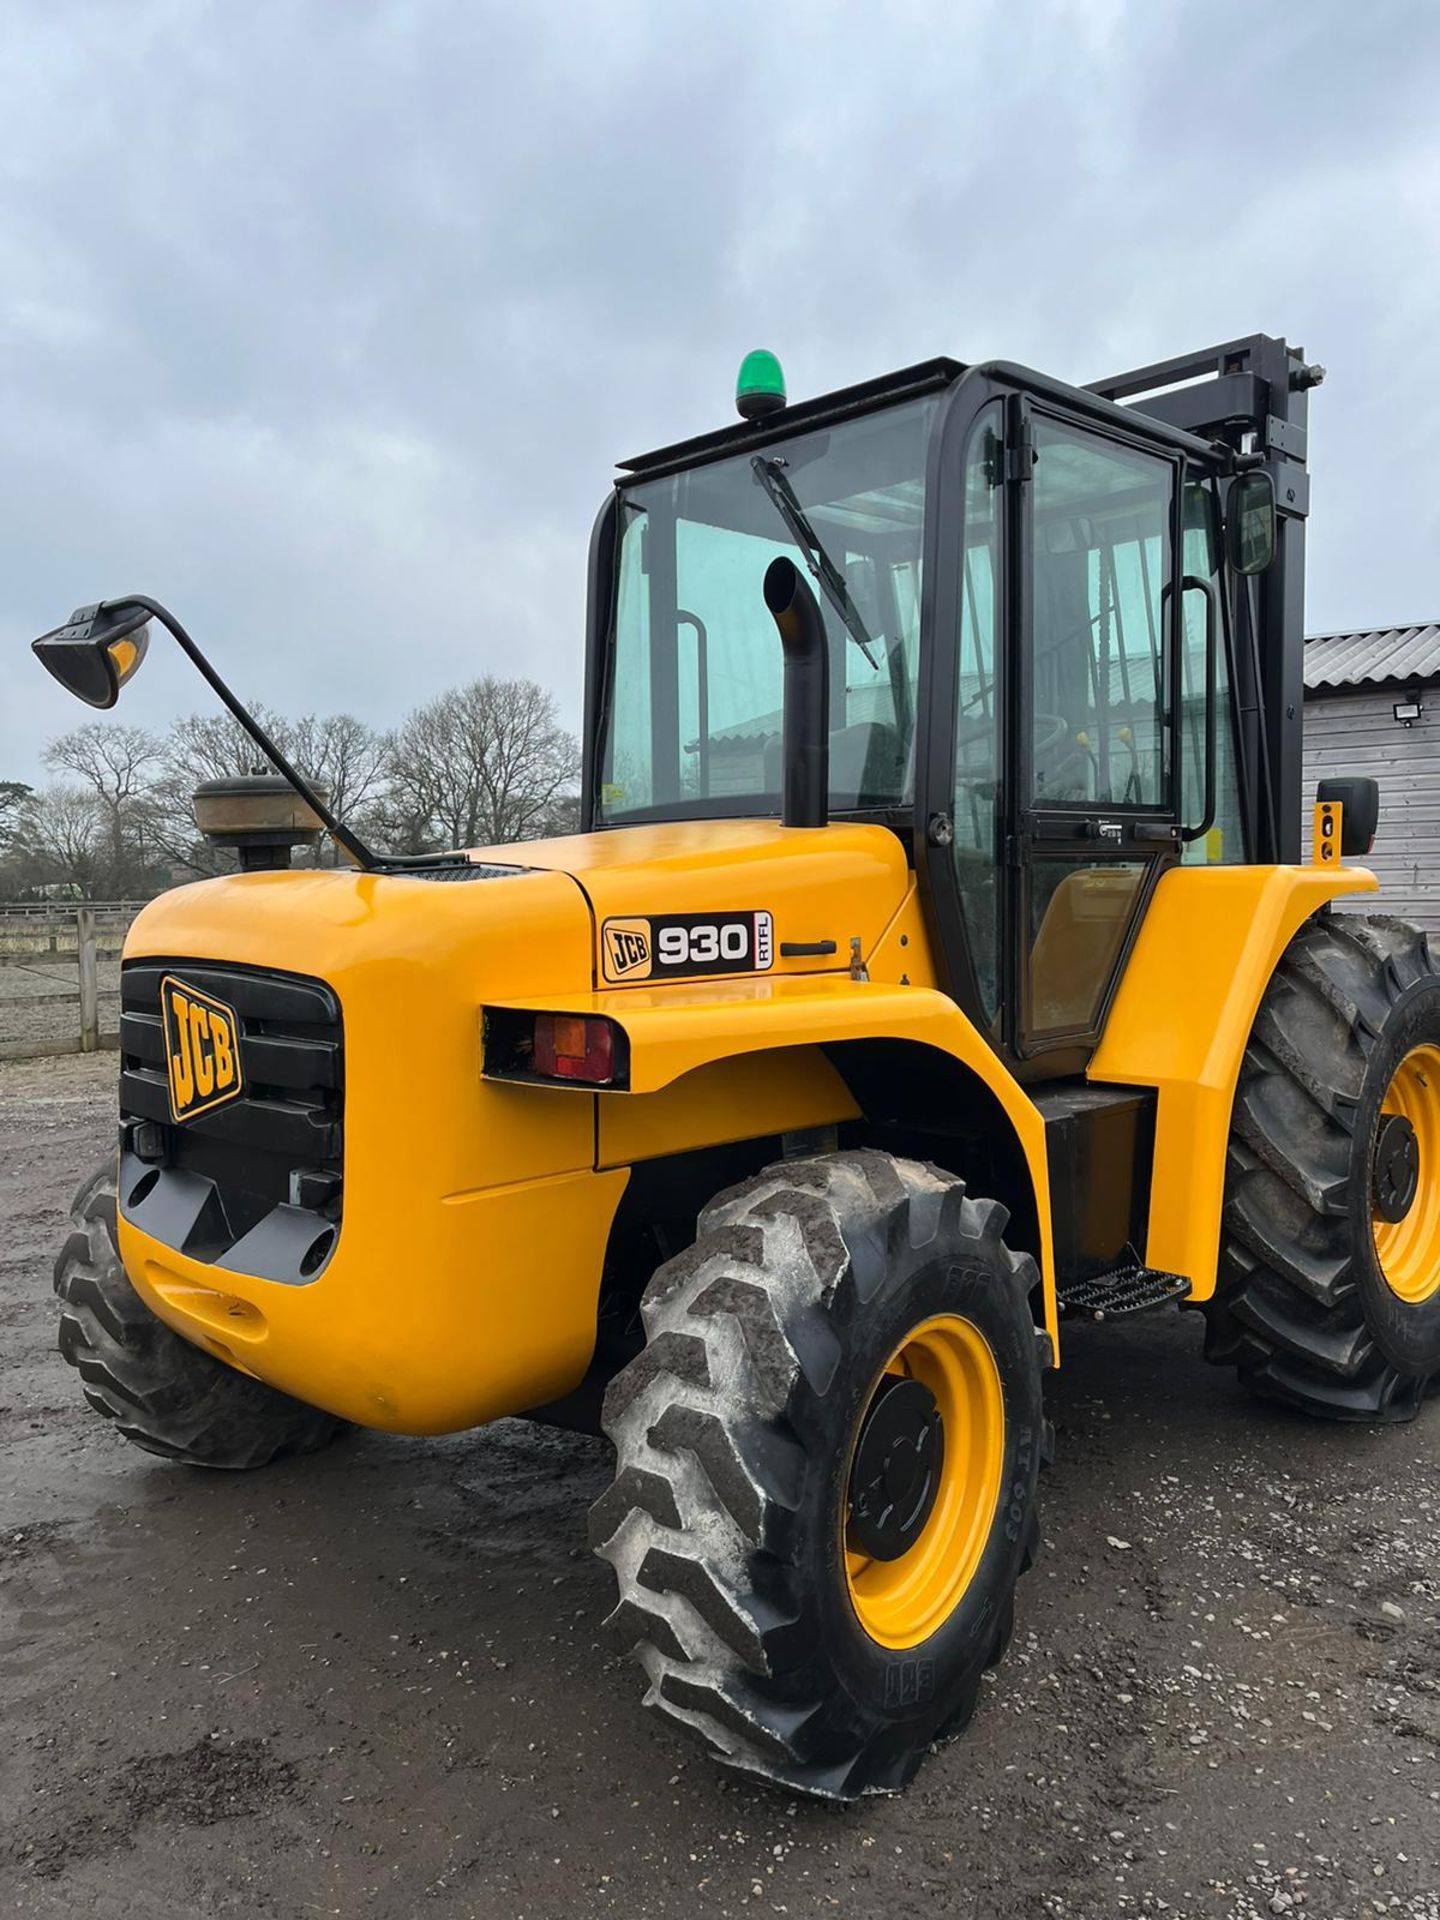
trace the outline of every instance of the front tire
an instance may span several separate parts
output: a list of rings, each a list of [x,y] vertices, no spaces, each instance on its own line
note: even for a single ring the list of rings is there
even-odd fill
[[[1325,1418],[1389,1423],[1413,1418],[1440,1368],[1440,982],[1425,934],[1396,918],[1327,913],[1307,923],[1286,948],[1258,1011],[1237,1088],[1228,1160],[1219,1284],[1207,1308],[1206,1357],[1237,1368],[1241,1381],[1260,1394]]]
[[[1014,1585],[1037,1545],[1036,1481],[1044,1438],[1038,1345],[1029,1302],[1036,1266],[1004,1245],[1005,1209],[934,1168],[863,1150],[780,1164],[716,1199],[702,1213],[695,1245],[657,1271],[642,1303],[648,1346],[610,1383],[603,1422],[617,1449],[617,1479],[592,1512],[591,1544],[616,1570],[620,1601],[610,1620],[650,1676],[647,1704],[703,1737],[719,1760],[797,1791],[838,1799],[902,1787],[936,1737],[961,1730],[974,1708],[983,1669],[1002,1655],[1012,1629]]]
[[[109,1160],[78,1193],[72,1209],[72,1228],[55,1265],[54,1285],[62,1303],[58,1343],[61,1354],[79,1372],[86,1400],[132,1444],[156,1455],[189,1465],[236,1470],[259,1467],[284,1454],[312,1452],[334,1440],[347,1423],[275,1390],[190,1345],[151,1312],[128,1281],[116,1244],[116,1167]]]

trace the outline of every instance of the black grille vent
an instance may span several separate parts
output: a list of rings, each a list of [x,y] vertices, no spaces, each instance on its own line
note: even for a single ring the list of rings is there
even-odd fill
[[[299,976],[180,960],[128,962],[121,974],[122,1205],[139,1226],[195,1257],[271,1279],[312,1279],[332,1248],[340,1220],[343,1164],[343,1041],[339,1002],[329,986]],[[232,1007],[237,1017],[244,1092],[237,1098],[179,1125],[171,1117],[160,1001],[161,981],[169,975]]]

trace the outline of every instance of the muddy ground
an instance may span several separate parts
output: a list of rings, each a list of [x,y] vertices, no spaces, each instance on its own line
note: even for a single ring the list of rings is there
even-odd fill
[[[1246,1403],[1227,1377],[1200,1364],[1198,1324],[1181,1316],[1072,1333],[1053,1395],[1060,1454],[1045,1488],[1048,1552],[1023,1585],[1017,1640],[965,1740],[934,1755],[906,1796],[843,1810],[793,1803],[724,1777],[639,1708],[639,1675],[602,1643],[610,1571],[583,1548],[586,1508],[607,1480],[604,1444],[513,1424],[433,1442],[358,1435],[326,1454],[247,1478],[208,1477],[134,1453],[87,1410],[54,1348],[48,1267],[70,1193],[110,1140],[113,1057],[0,1068],[0,1912],[34,1916],[468,1916],[558,1920],[577,1915],[1010,1916],[1370,1916],[1440,1917],[1440,1402],[1411,1427],[1380,1432],[1319,1428]]]

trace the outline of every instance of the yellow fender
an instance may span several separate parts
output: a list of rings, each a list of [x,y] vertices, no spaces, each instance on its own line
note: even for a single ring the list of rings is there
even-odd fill
[[[763,980],[749,979],[702,981],[654,989],[636,988],[512,1004],[530,1011],[599,1016],[612,1020],[627,1036],[630,1059],[630,1088],[599,1094],[602,1103],[656,1092],[711,1062],[782,1048],[824,1047],[855,1040],[886,1039],[916,1043],[935,1049],[974,1073],[993,1094],[1013,1126],[1027,1164],[1037,1215],[1046,1327],[1059,1351],[1045,1131],[1042,1116],[981,1035],[949,997],[935,988],[855,980],[845,975],[820,974]],[[575,1098],[569,1090],[556,1090],[555,1099]]]
[[[1285,866],[1175,867],[1159,881],[1087,1075],[1092,1081],[1155,1087],[1158,1093],[1146,1264],[1190,1279],[1193,1301],[1209,1299],[1215,1290],[1228,1139],[1235,1091],[1245,1048],[1262,998],[1285,947],[1309,917],[1338,895],[1378,890],[1376,877],[1366,869]]]

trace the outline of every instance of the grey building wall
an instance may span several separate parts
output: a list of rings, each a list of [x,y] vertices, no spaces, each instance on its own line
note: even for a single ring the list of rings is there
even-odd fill
[[[1310,858],[1311,811],[1317,780],[1332,774],[1370,774],[1380,782],[1380,828],[1373,853],[1366,862],[1379,877],[1382,894],[1357,901],[1357,906],[1377,906],[1418,923],[1440,944],[1440,682],[1420,689],[1423,717],[1408,727],[1394,721],[1393,706],[1412,691],[1404,686],[1370,687],[1357,692],[1307,696],[1304,717],[1304,858]]]

